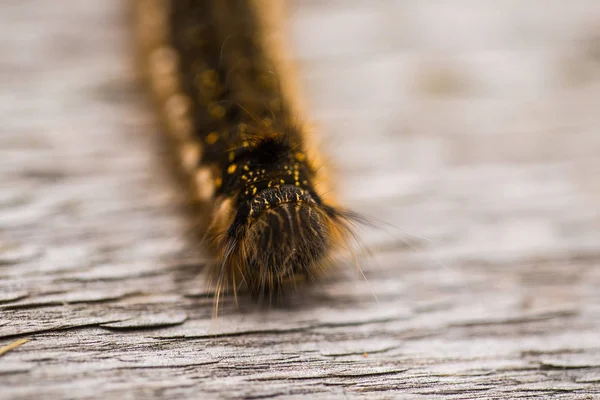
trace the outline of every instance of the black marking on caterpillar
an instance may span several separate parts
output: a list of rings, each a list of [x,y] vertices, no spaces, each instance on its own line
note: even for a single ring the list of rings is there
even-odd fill
[[[222,291],[232,288],[235,293],[244,286],[258,298],[280,296],[286,284],[313,280],[325,269],[334,248],[354,236],[351,227],[361,218],[338,207],[317,188],[325,179],[307,146],[306,127],[296,121],[290,97],[282,89],[274,60],[269,58],[259,13],[276,3],[264,0],[138,0],[139,25],[143,57],[147,59],[150,82],[166,126],[177,144],[183,169],[188,173],[195,188],[195,196],[210,214],[210,222],[205,229],[210,248],[216,252],[217,260],[211,274],[216,291],[216,306]]]

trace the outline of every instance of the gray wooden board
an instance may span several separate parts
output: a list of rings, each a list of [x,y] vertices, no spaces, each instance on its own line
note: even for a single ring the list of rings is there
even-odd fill
[[[0,398],[292,398],[310,394],[312,398],[600,398],[600,94],[600,5],[597,1],[457,2],[383,1],[296,1],[292,26],[303,79],[329,151],[340,174],[337,186],[349,205],[388,224],[361,234],[373,256],[361,258],[365,281],[346,256],[341,258],[339,271],[310,290],[297,294],[286,308],[261,309],[242,295],[239,311],[229,297],[214,321],[211,294],[204,284],[202,268],[208,261],[193,238],[183,195],[169,170],[153,113],[136,85],[124,1],[26,1],[8,0],[0,5],[0,346],[25,338],[30,341],[0,355]]]

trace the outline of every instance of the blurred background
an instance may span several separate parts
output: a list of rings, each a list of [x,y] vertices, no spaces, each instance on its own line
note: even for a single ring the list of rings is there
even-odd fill
[[[600,1],[482,1],[474,0],[390,1],[300,1],[292,1],[292,32],[310,100],[318,120],[326,127],[328,149],[344,172],[344,195],[357,201],[369,199],[375,202],[365,208],[386,221],[394,214],[394,224],[411,233],[426,236],[439,244],[447,243],[447,251],[468,252],[476,249],[486,258],[535,257],[600,250],[600,21]]]
[[[38,397],[41,386],[48,397],[99,396],[120,398],[130,388],[165,398],[195,398],[203,389],[244,398],[273,397],[281,393],[358,394],[403,388],[426,397],[443,392],[458,400],[471,387],[470,399],[485,393],[497,398],[597,393],[600,365],[600,0],[292,0],[290,29],[302,81],[325,147],[337,172],[336,183],[347,205],[382,222],[382,229],[368,230],[361,236],[373,255],[360,262],[368,282],[351,267],[349,280],[325,280],[295,308],[252,314],[251,301],[225,302],[218,320],[213,320],[213,300],[199,271],[208,261],[197,242],[184,206],[186,199],[170,173],[155,113],[140,87],[133,59],[132,31],[125,0],[2,0],[0,7],[0,351],[1,398]],[[32,340],[5,354],[2,347],[18,337]]]

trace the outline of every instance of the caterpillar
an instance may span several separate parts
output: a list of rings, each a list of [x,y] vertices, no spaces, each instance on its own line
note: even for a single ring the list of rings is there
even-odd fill
[[[193,196],[209,217],[204,227],[206,248],[215,253],[216,261],[210,272],[217,305],[222,291],[233,289],[234,294],[243,287],[256,297],[270,299],[283,295],[285,287],[317,279],[331,262],[332,251],[352,237],[357,214],[340,207],[331,193],[330,183],[293,77],[293,65],[287,55],[282,26],[285,19],[284,2],[277,0],[137,0],[136,13],[141,60],[165,127],[172,137],[184,172],[191,183]]]

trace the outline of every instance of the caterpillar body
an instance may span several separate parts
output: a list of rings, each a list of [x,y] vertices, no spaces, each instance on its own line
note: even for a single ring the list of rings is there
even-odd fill
[[[136,13],[141,52],[150,85],[167,130],[173,137],[182,167],[192,183],[195,200],[201,203],[210,217],[205,227],[208,248],[215,252],[217,260],[211,271],[217,302],[222,291],[232,288],[234,292],[243,287],[260,298],[280,296],[287,284],[314,280],[327,267],[333,249],[351,236],[355,214],[340,208],[331,196],[326,175],[298,96],[281,28],[284,17],[282,0],[137,0]]]

